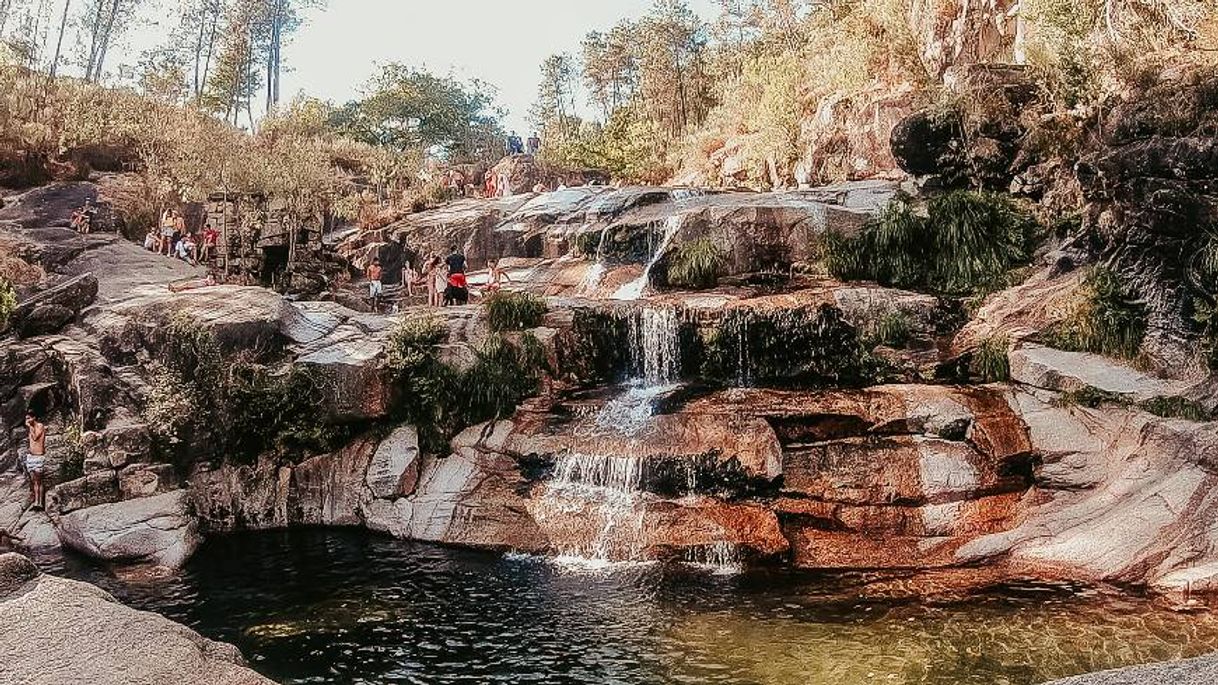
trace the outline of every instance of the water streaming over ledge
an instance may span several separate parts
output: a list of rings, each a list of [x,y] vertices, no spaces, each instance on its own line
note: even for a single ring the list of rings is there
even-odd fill
[[[665,218],[663,237],[646,264],[641,275],[633,281],[623,285],[612,295],[612,299],[626,301],[632,301],[641,298],[649,284],[651,270],[664,254],[668,246],[679,231],[683,222],[683,215],[675,214]]]
[[[628,311],[628,344],[635,380],[621,394],[607,402],[595,416],[593,422],[596,432],[619,439],[609,441],[616,451],[608,452],[569,451],[557,456],[552,477],[544,492],[539,518],[592,517],[596,522],[596,533],[589,539],[579,536],[564,542],[557,555],[560,562],[600,567],[613,563],[640,561],[645,558],[643,527],[644,510],[651,496],[645,491],[647,461],[646,434],[653,420],[655,402],[665,393],[675,388],[681,374],[680,328],[681,316],[676,308],[647,306]],[[691,491],[695,472],[691,464],[687,474]]]

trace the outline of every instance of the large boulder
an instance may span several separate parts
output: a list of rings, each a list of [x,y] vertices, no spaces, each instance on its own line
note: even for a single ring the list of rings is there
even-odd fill
[[[39,293],[18,304],[9,317],[8,326],[20,336],[25,338],[57,332],[77,317],[82,310],[92,304],[98,294],[98,279],[92,274],[83,274]]]
[[[190,629],[153,613],[130,609],[93,585],[40,574],[27,558],[14,554],[0,555],[0,648],[7,654],[3,668],[4,682],[25,685],[59,685],[65,683],[91,683],[99,685],[160,685],[173,682],[182,685],[273,685],[271,681],[248,669],[235,646],[206,639]]]
[[[58,522],[58,533],[63,544],[89,556],[108,561],[143,563],[172,568],[181,566],[201,542],[197,523],[190,506],[190,499],[186,490],[177,490],[155,496],[93,506],[73,511],[61,517]]]

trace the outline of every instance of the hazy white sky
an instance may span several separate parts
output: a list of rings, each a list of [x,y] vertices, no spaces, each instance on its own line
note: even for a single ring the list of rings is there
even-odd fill
[[[509,110],[508,126],[523,133],[527,126],[527,111],[535,96],[539,80],[539,65],[548,55],[564,51],[578,52],[581,38],[591,30],[609,28],[621,18],[642,15],[653,2],[647,0],[330,0],[328,7],[314,15],[284,54],[294,71],[284,75],[284,94],[302,91],[326,99],[341,101],[355,96],[359,86],[374,71],[374,63],[396,61],[466,78],[477,77],[499,88],[499,103]],[[691,6],[709,20],[717,14],[714,0],[689,0]]]

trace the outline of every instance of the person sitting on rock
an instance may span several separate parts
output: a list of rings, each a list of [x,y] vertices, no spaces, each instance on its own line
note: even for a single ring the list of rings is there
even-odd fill
[[[177,258],[190,263],[193,265],[198,265],[197,256],[197,247],[192,235],[187,233],[178,241],[176,254]]]
[[[30,479],[31,494],[33,502],[32,508],[36,511],[42,511],[45,506],[45,495],[43,479],[46,465],[46,448],[47,426],[43,424],[32,410],[27,410],[25,418],[25,424],[28,430],[28,445],[25,457],[25,467]]]
[[[507,140],[508,154],[512,155],[524,154],[524,147],[521,139],[513,129]]]
[[[379,300],[383,293],[383,269],[379,259],[374,258],[366,271],[366,277],[369,283],[369,296],[372,301],[373,311],[375,312],[379,311]]]
[[[215,258],[218,242],[219,233],[213,226],[209,225],[204,228],[202,247],[199,259],[201,261],[207,262]]]
[[[493,260],[488,267],[488,280],[486,290],[488,294],[492,294],[501,290],[504,282],[511,282],[512,280],[505,270],[500,265],[500,260]]]
[[[146,234],[143,244],[145,250],[154,252],[157,251],[158,241],[157,235],[154,229],[150,228]]]

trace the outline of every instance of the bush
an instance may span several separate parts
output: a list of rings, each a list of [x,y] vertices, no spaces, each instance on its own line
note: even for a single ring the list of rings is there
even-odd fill
[[[726,265],[727,255],[715,242],[708,238],[701,238],[681,244],[674,252],[669,263],[667,273],[668,284],[673,287],[697,290],[711,288],[715,286]]]
[[[247,356],[225,357],[211,332],[180,316],[171,321],[163,330],[143,413],[161,449],[175,451],[181,443],[197,448],[206,445],[213,453],[244,462],[270,450],[330,451],[349,435],[349,429],[330,426],[322,412],[325,400],[320,388],[304,366],[277,369],[256,362]]]
[[[1126,396],[1087,385],[1077,390],[1063,392],[1055,399],[1054,404],[1061,407],[1078,406],[1094,409],[1107,405],[1129,406],[1129,401]]]
[[[1004,382],[1010,380],[1010,363],[1009,358],[1010,340],[1007,335],[997,334],[982,340],[973,354],[969,369],[972,376],[986,383],[995,382]]]
[[[0,280],[0,331],[7,325],[8,320],[17,304],[15,292],[11,284],[4,280]]]
[[[498,335],[491,336],[475,353],[475,362],[463,372],[441,361],[436,347],[448,336],[442,324],[434,319],[414,319],[401,322],[390,337],[388,362],[397,392],[395,411],[399,419],[417,426],[423,450],[434,453],[446,450],[448,440],[463,427],[502,417],[525,398],[537,392],[545,362],[545,356],[540,343],[531,335],[525,334],[517,345]]]
[[[1144,307],[1133,300],[1113,272],[1106,268],[1100,267],[1093,270],[1084,282],[1065,319],[1047,331],[1043,337],[1048,345],[1064,350],[1097,353],[1125,359],[1133,359],[1138,353],[1147,327]]]
[[[64,432],[64,457],[60,469],[59,476],[61,482],[71,481],[84,476],[84,466],[85,456],[81,428],[77,422],[72,420]]]
[[[1187,420],[1197,422],[1209,421],[1214,418],[1213,413],[1200,404],[1182,397],[1174,396],[1160,396],[1143,401],[1139,405],[1144,411],[1161,417]]]
[[[909,198],[897,198],[874,220],[853,237],[831,232],[827,238],[825,260],[829,273],[842,280],[873,280],[883,285],[953,296],[976,295],[1007,286],[1011,270],[1030,261],[1036,223],[1009,199],[999,194],[968,191],[954,191],[928,201],[926,217],[918,216]]]
[[[912,325],[909,315],[902,311],[898,310],[884,314],[873,322],[867,336],[869,342],[873,345],[883,345],[895,348],[904,347],[909,341],[912,335]]]
[[[547,306],[543,298],[527,293],[501,291],[493,294],[485,300],[489,325],[492,331],[498,332],[530,329],[539,326],[547,310]]]

